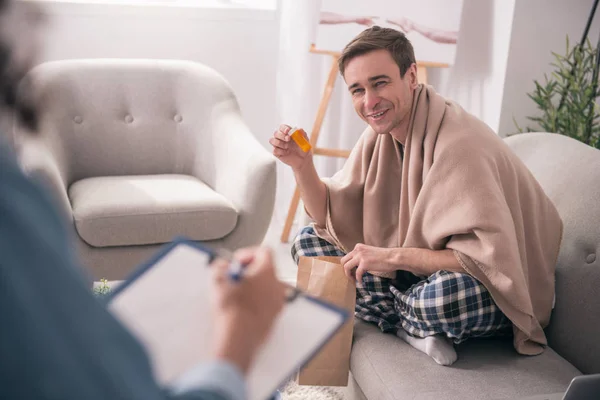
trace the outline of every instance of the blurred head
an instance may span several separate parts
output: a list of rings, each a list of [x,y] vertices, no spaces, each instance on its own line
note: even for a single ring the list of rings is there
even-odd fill
[[[16,114],[19,121],[34,132],[37,126],[36,110],[31,95],[25,87],[17,96],[17,89],[23,77],[35,63],[41,41],[40,33],[43,19],[41,10],[32,3],[12,0],[0,0],[0,108],[3,115],[9,115]],[[7,134],[5,131],[0,134]]]
[[[362,32],[345,47],[339,59],[339,68],[351,94],[354,107],[359,116],[369,124],[374,131],[381,134],[392,133],[397,129],[407,128],[411,110],[414,91],[418,85],[417,78],[417,72],[413,47],[410,42],[402,32],[392,29],[375,26]]]

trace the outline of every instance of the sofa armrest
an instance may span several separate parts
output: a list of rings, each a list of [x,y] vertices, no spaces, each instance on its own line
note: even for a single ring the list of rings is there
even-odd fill
[[[276,186],[276,162],[273,156],[258,142],[244,122],[237,108],[237,104],[233,100],[218,104],[212,112],[210,124],[210,140],[204,140],[199,146],[211,145],[211,149],[204,149],[194,164],[194,174],[233,203],[238,212],[238,220],[235,230],[222,240],[223,247],[232,249],[261,243],[269,226],[274,207]]]
[[[46,142],[48,138],[44,137],[44,133],[39,133],[38,136],[22,137],[17,146],[18,157],[21,167],[26,174],[34,180],[40,183],[50,194],[59,212],[65,219],[68,223],[72,223],[72,208],[68,196],[66,180],[66,170],[65,166],[53,152]]]

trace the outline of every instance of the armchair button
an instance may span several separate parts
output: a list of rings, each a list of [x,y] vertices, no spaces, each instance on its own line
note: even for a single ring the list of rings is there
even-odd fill
[[[589,264],[593,263],[596,259],[596,256],[593,252],[592,254],[589,254],[586,258],[586,262]]]
[[[132,116],[128,114],[125,118],[125,122],[129,124],[133,122],[134,120],[134,118]]]
[[[174,117],[174,119],[176,122],[181,123],[183,119],[181,115],[177,114]]]
[[[78,124],[81,124],[83,122],[83,118],[80,116],[75,116],[73,119],[74,122]]]

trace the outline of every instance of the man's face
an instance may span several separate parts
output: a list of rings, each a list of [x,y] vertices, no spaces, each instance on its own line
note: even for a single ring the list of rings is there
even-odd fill
[[[359,116],[368,123],[375,132],[379,134],[389,133],[408,124],[414,91],[417,85],[416,72],[416,66],[413,64],[401,79],[400,70],[388,50],[376,50],[354,58],[347,63],[344,73],[344,78],[351,94],[354,107]]]

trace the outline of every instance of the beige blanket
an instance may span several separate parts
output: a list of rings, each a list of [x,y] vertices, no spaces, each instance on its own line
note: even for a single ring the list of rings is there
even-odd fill
[[[548,324],[552,308],[554,291],[554,271],[562,234],[562,222],[555,207],[527,168],[489,127],[463,110],[460,106],[441,97],[431,87],[420,85],[415,93],[408,136],[399,142],[388,134],[377,135],[370,128],[363,134],[342,170],[327,182],[328,196],[326,227],[315,226],[317,234],[348,252],[358,243],[382,247],[413,247],[437,250],[447,248],[452,250],[465,271],[486,286],[496,303],[514,325],[514,345],[519,354],[540,354],[547,343],[543,328]]]

